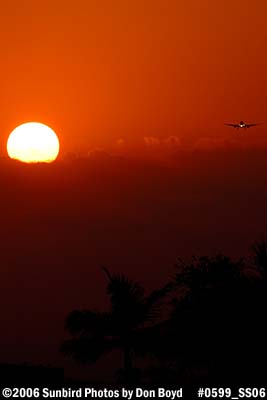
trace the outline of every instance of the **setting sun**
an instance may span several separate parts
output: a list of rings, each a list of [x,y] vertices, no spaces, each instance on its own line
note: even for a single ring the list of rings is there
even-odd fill
[[[7,152],[10,158],[29,163],[44,162],[48,163],[53,161],[57,158],[59,151],[59,141],[55,132],[49,127],[41,123],[33,122],[21,124],[10,133],[7,143]]]

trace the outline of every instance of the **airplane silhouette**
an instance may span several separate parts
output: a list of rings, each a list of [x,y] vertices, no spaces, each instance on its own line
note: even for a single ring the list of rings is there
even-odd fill
[[[258,123],[247,124],[243,121],[241,121],[237,124],[225,123],[224,125],[230,126],[237,129],[247,129],[254,126],[261,125]]]

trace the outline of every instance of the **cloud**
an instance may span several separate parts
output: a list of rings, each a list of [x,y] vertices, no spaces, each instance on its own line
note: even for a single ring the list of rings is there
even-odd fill
[[[126,144],[125,140],[121,138],[119,139],[117,139],[116,144],[116,145],[120,147],[124,147]]]
[[[146,146],[153,147],[166,147],[170,149],[174,148],[181,147],[181,143],[179,138],[176,136],[170,136],[166,138],[161,139],[153,136],[147,137],[145,135],[144,140],[144,142]]]
[[[169,159],[170,155],[183,148],[179,137],[174,135],[162,137],[152,136],[143,136],[140,142],[134,141],[129,141],[122,137],[115,140],[110,150],[111,154],[144,157],[150,158],[165,159]]]
[[[234,149],[244,149],[253,147],[252,145],[245,137],[241,136],[237,136],[237,137],[218,138],[204,137],[200,138],[195,142],[193,146],[193,150],[200,150],[205,151]]]
[[[110,157],[110,154],[104,150],[104,149],[100,147],[97,147],[93,149],[89,151],[88,151],[87,155],[89,158],[96,159],[105,159]]]
[[[161,145],[161,140],[155,137],[149,136],[151,137],[146,137],[145,135],[144,140],[145,145],[150,147],[159,146]]]
[[[169,137],[163,140],[163,143],[170,148],[174,148],[181,147],[181,143],[180,139],[176,136],[169,136]]]

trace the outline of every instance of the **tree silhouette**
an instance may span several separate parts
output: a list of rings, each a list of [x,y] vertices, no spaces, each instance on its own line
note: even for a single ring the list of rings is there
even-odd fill
[[[260,242],[255,242],[252,247],[253,255],[252,257],[254,265],[258,268],[260,273],[266,278],[267,278],[267,243],[264,241]]]
[[[173,311],[169,322],[168,343],[176,359],[183,359],[192,370],[199,366],[197,373],[200,378],[202,372],[207,375],[205,381],[225,378],[228,384],[252,380],[255,384],[256,380],[263,379],[264,372],[261,367],[261,363],[266,357],[266,339],[265,317],[267,301],[266,287],[262,283],[261,275],[251,275],[244,259],[233,261],[228,257],[220,255],[214,257],[205,257],[193,258],[188,264],[180,261],[174,281],[177,293],[173,303]]]
[[[110,308],[105,312],[86,310],[71,312],[66,321],[66,328],[72,337],[63,343],[61,350],[65,355],[83,363],[93,363],[101,357],[115,349],[120,349],[123,355],[123,368],[119,371],[124,383],[132,384],[138,380],[157,384],[210,383],[233,385],[240,384],[263,384],[265,377],[265,371],[261,365],[267,359],[267,348],[266,343],[267,329],[265,325],[267,302],[267,244],[263,242],[254,244],[252,258],[235,260],[220,254],[214,257],[193,257],[187,263],[179,259],[173,279],[168,284],[146,296],[143,287],[138,283],[129,279],[123,274],[111,274],[107,268],[103,269],[108,280],[106,292],[110,300]],[[143,356],[154,355],[148,359],[153,363],[141,363],[142,370],[133,367],[133,356]]]
[[[72,336],[72,338],[64,342],[61,348],[61,352],[65,355],[71,357],[75,360],[82,363],[94,363],[102,356],[117,348],[121,350],[123,354],[123,363],[124,381],[129,384],[134,382],[133,354],[139,351],[143,354],[145,348],[144,343],[147,337],[146,331],[150,329],[156,322],[160,316],[162,300],[170,289],[170,284],[158,290],[153,291],[149,296],[145,296],[143,287],[138,283],[128,279],[124,274],[111,274],[107,268],[102,268],[108,279],[106,292],[110,299],[110,309],[106,312],[99,312],[88,310],[80,311],[76,310],[70,313],[66,320],[65,328]]]

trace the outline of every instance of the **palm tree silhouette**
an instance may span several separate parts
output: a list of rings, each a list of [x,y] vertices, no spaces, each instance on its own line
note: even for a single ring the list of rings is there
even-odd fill
[[[168,284],[160,289],[152,292],[149,296],[145,296],[143,287],[138,283],[128,279],[124,274],[111,274],[107,268],[103,268],[108,280],[106,291],[110,299],[111,307],[107,312],[102,312],[87,310],[80,311],[76,310],[70,313],[66,320],[65,329],[72,335],[71,339],[65,341],[61,347],[61,351],[64,355],[72,357],[75,360],[82,363],[94,363],[102,356],[117,348],[121,350],[123,354],[123,361],[124,381],[129,384],[133,382],[134,378],[133,357],[134,353],[138,353],[138,348],[142,354],[145,348],[144,342],[148,336],[146,333],[156,322],[160,316],[163,297],[167,294],[170,289],[170,285]]]

